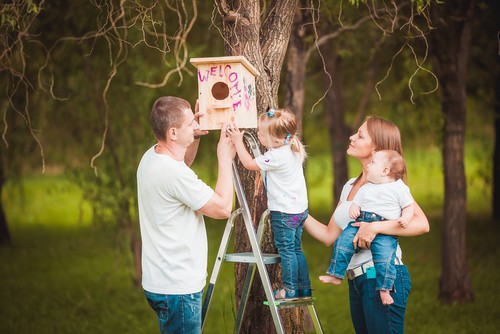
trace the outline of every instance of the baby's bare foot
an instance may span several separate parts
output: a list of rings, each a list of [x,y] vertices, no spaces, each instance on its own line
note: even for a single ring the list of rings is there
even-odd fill
[[[394,303],[394,301],[390,294],[391,293],[387,290],[381,290],[380,293],[380,297],[383,305],[389,305]]]
[[[329,275],[323,275],[325,276],[320,276],[319,278],[322,283],[328,283],[336,285],[340,285],[342,281],[342,280],[336,277]]]

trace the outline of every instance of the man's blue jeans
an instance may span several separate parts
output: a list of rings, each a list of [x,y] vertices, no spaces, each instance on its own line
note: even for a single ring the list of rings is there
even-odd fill
[[[167,295],[152,293],[144,290],[146,298],[149,304],[157,314],[161,334],[171,333],[186,334],[201,334],[201,319],[202,297],[202,290],[198,293],[182,295]]]
[[[383,305],[378,292],[375,288],[375,279],[368,279],[366,274],[361,275],[352,280],[348,280],[351,317],[355,330],[357,334],[400,334],[404,333],[404,321],[408,298],[411,290],[411,278],[405,265],[396,265],[396,277],[394,286],[394,290],[389,293],[394,300],[394,303],[390,305]]]
[[[397,237],[388,235],[378,234],[372,242],[370,248],[372,255],[376,272],[376,290],[390,290],[393,288],[396,271],[394,263],[398,241]],[[331,262],[327,272],[330,275],[338,278],[343,279],[350,261],[356,250],[353,246],[352,241],[359,228],[351,225],[355,222],[350,222],[335,242]],[[361,211],[360,215],[355,221],[369,222],[385,220],[383,217],[370,212]]]
[[[288,214],[271,210],[271,225],[274,236],[274,243],[281,257],[283,285],[289,297],[298,297],[298,290],[303,290],[310,289],[311,285],[309,277],[307,261],[301,247],[301,238],[303,229],[303,225],[308,215],[308,210],[298,214]]]

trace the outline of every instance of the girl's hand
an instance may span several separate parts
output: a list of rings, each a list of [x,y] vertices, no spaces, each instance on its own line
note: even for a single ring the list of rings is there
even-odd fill
[[[233,123],[229,123],[226,130],[228,135],[235,144],[238,143],[243,142],[243,139],[244,131],[240,131],[237,126]]]

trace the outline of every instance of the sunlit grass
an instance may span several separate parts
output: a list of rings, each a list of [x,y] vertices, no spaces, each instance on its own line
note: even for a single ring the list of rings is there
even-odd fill
[[[0,333],[156,333],[157,329],[155,315],[148,305],[140,288],[133,285],[133,267],[126,236],[113,225],[92,225],[90,206],[82,200],[82,194],[76,186],[62,176],[39,176],[22,183],[9,184],[2,195],[14,246],[0,248]],[[479,159],[468,159],[466,166],[468,176],[468,226],[467,245],[469,272],[476,298],[473,304],[442,305],[437,299],[441,260],[440,251],[443,190],[439,149],[430,148],[425,152],[406,151],[409,173],[409,184],[416,199],[428,215],[431,225],[431,232],[425,236],[401,239],[405,262],[409,267],[412,277],[413,290],[409,301],[406,322],[406,333],[495,333],[500,324],[500,309],[496,307],[499,294],[493,285],[500,279],[500,271],[495,270],[500,251],[496,238],[500,229],[490,226],[491,196],[487,179],[476,175],[483,165]],[[323,285],[315,278],[325,272],[332,251],[305,234],[303,241],[315,293],[317,310],[326,333],[352,333],[346,284],[336,287]],[[234,320],[234,275],[231,264],[225,263],[219,276],[207,322],[206,333],[231,333]],[[325,223],[332,212],[331,188],[332,184],[330,159],[325,156],[311,157],[307,168],[310,208]],[[207,227],[209,238],[209,278],[212,270],[225,222],[208,220]],[[350,161],[353,174],[359,168]]]

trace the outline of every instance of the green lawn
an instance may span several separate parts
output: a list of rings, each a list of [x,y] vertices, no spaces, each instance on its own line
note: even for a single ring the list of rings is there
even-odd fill
[[[114,226],[90,224],[90,207],[81,201],[81,195],[74,185],[60,177],[44,176],[25,181],[22,188],[10,185],[3,194],[3,201],[9,220],[13,246],[0,248],[0,333],[157,333],[156,319],[143,297],[141,289],[132,284],[132,261],[123,235]],[[491,198],[486,187],[475,179],[469,186],[469,209],[467,246],[469,271],[476,298],[475,303],[450,305],[442,305],[437,300],[440,265],[442,178],[429,180],[434,175],[439,175],[440,166],[430,164],[434,153],[424,155],[413,154],[407,158],[430,166],[426,171],[410,170],[409,182],[415,197],[427,213],[431,223],[431,233],[420,237],[401,239],[405,262],[409,267],[412,277],[413,290],[409,302],[406,320],[406,333],[497,333],[500,326],[500,308],[497,300],[500,294],[492,285],[500,280],[500,271],[496,267],[500,253],[497,239],[500,229],[492,226],[490,218],[490,204],[484,198]],[[346,283],[338,287],[320,285],[316,277],[324,273],[332,251],[305,235],[303,242],[317,299],[316,308],[326,333],[353,333],[349,312]],[[225,263],[219,277],[208,320],[206,333],[231,333],[234,316],[234,284],[231,264]],[[331,209],[328,177],[314,179],[313,175],[329,175],[327,158],[307,170],[312,212],[326,222]],[[210,242],[209,271],[211,271],[225,223],[221,221],[207,221]],[[474,171],[474,165],[468,169]]]

